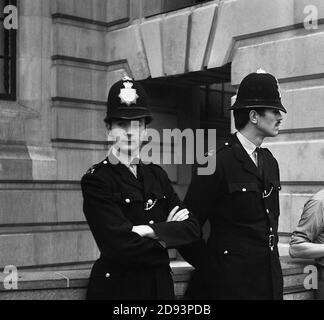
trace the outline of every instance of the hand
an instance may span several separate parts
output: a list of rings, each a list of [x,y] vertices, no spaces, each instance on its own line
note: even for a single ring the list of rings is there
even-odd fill
[[[178,221],[178,222],[186,220],[189,218],[189,211],[187,209],[183,209],[177,212],[177,211],[179,208],[179,206],[175,206],[177,207],[173,208],[169,215],[167,219],[167,222],[171,222]]]
[[[150,226],[146,225],[139,225],[137,226],[133,226],[132,231],[136,233],[142,237],[147,237],[155,239],[157,238],[154,231]]]

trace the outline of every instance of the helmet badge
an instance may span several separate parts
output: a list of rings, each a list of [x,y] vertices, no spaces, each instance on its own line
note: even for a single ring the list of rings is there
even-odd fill
[[[266,74],[267,73],[264,69],[260,68],[255,72],[258,74]]]
[[[136,89],[133,89],[133,83],[128,81],[126,82],[123,83],[123,84],[125,88],[120,90],[120,93],[119,98],[121,99],[121,103],[124,103],[128,105],[129,106],[134,103],[136,103],[136,101],[139,97],[137,94],[137,93]]]

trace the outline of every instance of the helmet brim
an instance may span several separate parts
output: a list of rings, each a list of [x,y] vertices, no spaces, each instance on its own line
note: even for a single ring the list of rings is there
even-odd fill
[[[285,113],[287,113],[287,111],[284,107],[280,102],[270,103],[266,103],[266,102],[255,104],[255,102],[247,103],[243,103],[243,104],[239,102],[235,102],[231,108],[228,110],[236,110],[249,109],[262,108],[269,109],[273,109],[281,111]]]
[[[143,118],[145,118],[147,124],[151,122],[153,119],[153,117],[151,113],[147,108],[137,107],[124,107],[126,108],[121,108],[117,109],[112,112],[111,112],[106,116],[105,121],[106,122],[113,119],[133,120],[137,120]]]

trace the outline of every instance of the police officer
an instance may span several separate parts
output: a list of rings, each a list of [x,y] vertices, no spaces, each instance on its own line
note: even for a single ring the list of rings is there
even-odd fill
[[[165,171],[159,166],[152,164],[145,164],[139,159],[141,145],[145,135],[146,126],[152,119],[152,114],[148,108],[146,93],[140,84],[126,76],[111,87],[108,98],[108,111],[105,120],[110,140],[115,142],[104,161],[91,167],[83,177],[81,183],[84,202],[83,210],[101,254],[100,258],[96,261],[92,269],[87,295],[87,299],[174,299],[174,287],[169,263],[168,248],[172,248],[195,241],[200,238],[200,230],[199,223],[183,205],[174,191]]]
[[[202,225],[209,219],[211,230],[207,244],[203,241],[182,248],[181,254],[197,268],[187,290],[187,298],[224,299],[283,299],[283,280],[277,245],[278,241],[279,196],[280,184],[278,163],[269,150],[261,147],[264,137],[277,137],[282,119],[281,112],[287,113],[281,102],[278,82],[274,76],[261,70],[244,78],[240,85],[235,103],[232,108],[234,112],[235,126],[238,131],[222,146],[216,151],[216,172],[209,176],[194,176],[184,201],[187,206],[197,217]]]

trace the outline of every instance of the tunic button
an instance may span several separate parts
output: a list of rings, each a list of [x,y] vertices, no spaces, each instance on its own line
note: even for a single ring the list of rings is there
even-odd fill
[[[106,165],[107,164],[109,163],[105,160],[105,161],[102,163]]]
[[[227,142],[226,141],[225,146],[228,146],[230,144]]]
[[[127,203],[130,203],[130,199],[126,198],[128,199],[125,199],[126,204]]]
[[[106,273],[105,277],[108,278],[110,277],[110,273]]]
[[[274,231],[273,230],[273,228],[270,228],[270,232]]]
[[[224,255],[227,255],[228,253],[228,251],[226,249],[224,252]]]
[[[154,224],[154,221],[152,220],[148,223],[152,225]]]
[[[267,214],[271,213],[270,212],[269,209],[266,209]]]
[[[148,203],[149,207],[150,206],[154,203],[153,202],[150,198],[147,203]]]
[[[242,191],[245,192],[248,190],[245,188],[243,188]]]

